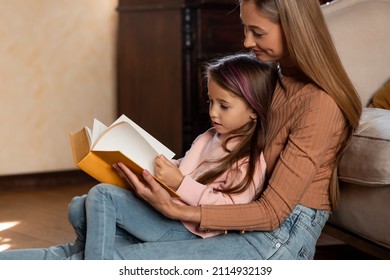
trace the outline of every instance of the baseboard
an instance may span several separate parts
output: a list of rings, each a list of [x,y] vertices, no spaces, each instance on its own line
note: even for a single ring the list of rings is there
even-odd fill
[[[22,191],[38,189],[44,189],[53,188],[64,187],[72,185],[82,185],[89,184],[93,185],[97,183],[97,181],[85,173],[80,170],[71,170],[69,171],[47,172],[43,173],[25,174],[16,175],[0,176],[0,192],[18,191]]]

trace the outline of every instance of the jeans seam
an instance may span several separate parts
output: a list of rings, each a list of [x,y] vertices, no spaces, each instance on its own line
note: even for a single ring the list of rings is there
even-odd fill
[[[188,239],[194,239],[198,238],[198,236],[188,231],[189,230],[185,231],[178,230],[172,229],[170,229],[166,231],[157,241],[158,242],[164,242],[164,238],[171,233],[175,232],[178,233],[186,233],[191,234]],[[181,238],[180,240],[182,240]],[[169,239],[168,240],[169,242]]]

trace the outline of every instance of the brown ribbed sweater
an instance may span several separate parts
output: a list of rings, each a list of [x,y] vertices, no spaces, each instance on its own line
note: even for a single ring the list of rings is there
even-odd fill
[[[200,230],[257,230],[268,231],[277,228],[292,211],[297,204],[317,209],[331,211],[329,196],[330,179],[340,143],[346,134],[346,122],[339,108],[330,96],[313,84],[306,84],[289,77],[281,77],[284,89],[278,84],[273,97],[268,123],[264,154],[267,165],[268,186],[260,198],[252,203],[240,205],[201,205],[201,222],[199,226]]]

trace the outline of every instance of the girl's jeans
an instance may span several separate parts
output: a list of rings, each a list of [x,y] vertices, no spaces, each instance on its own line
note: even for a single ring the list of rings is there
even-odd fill
[[[187,230],[180,221],[168,219],[143,201],[134,196],[132,192],[119,188],[108,185],[99,185],[89,191],[86,200],[87,233],[86,238],[85,259],[113,259],[115,248],[115,239],[117,227],[125,231],[125,236],[131,237],[132,243],[147,242],[155,242],[174,241],[200,238]],[[79,227],[78,234],[85,234],[85,229]],[[77,216],[77,208],[71,211],[76,211]]]
[[[266,259],[314,259],[315,245],[328,218],[328,212],[308,208],[298,204],[293,211],[278,229],[271,232],[254,231],[242,234],[234,232],[206,239],[202,239],[191,233],[183,226],[181,222],[168,219],[156,211],[147,204],[133,195],[130,191],[105,184],[99,184],[90,190],[88,195],[73,198],[69,206],[69,220],[75,229],[77,238],[74,244],[68,244],[53,246],[48,248],[7,251],[0,253],[0,259],[98,259],[102,258],[125,259]]]

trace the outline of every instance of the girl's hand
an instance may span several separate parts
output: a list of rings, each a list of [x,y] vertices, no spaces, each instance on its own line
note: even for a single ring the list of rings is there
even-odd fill
[[[141,182],[135,174],[123,163],[118,163],[113,165],[114,168],[118,173],[128,184],[131,189],[141,198],[147,202],[158,211],[167,217],[173,219],[177,219],[191,222],[200,223],[200,207],[183,205],[175,203],[168,193],[153,177],[147,170],[144,170],[142,174],[144,178],[145,182]]]
[[[178,167],[173,163],[162,155],[155,157],[155,174],[157,178],[163,182],[176,191],[179,187],[184,177]]]

